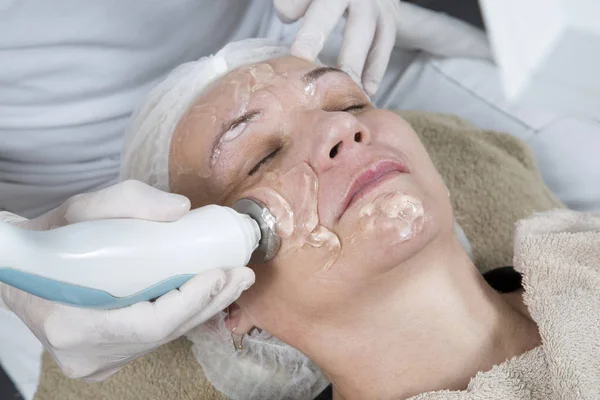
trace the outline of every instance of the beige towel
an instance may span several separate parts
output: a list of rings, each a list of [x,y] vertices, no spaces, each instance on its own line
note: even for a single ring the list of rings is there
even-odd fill
[[[524,298],[532,317],[538,325],[543,344],[535,349],[495,367],[491,371],[480,373],[472,379],[466,391],[456,392],[443,391],[415,396],[414,400],[549,400],[554,399],[600,400],[600,214],[586,214],[563,210],[558,210],[533,216],[518,223],[515,244],[515,268],[522,273],[525,291]]]
[[[456,217],[471,241],[476,263],[482,271],[511,264],[513,223],[535,211],[549,210],[561,205],[549,192],[543,183],[526,146],[518,140],[508,135],[482,131],[453,117],[417,112],[402,113],[421,138],[450,190]],[[35,400],[90,400],[94,399],[119,400],[171,400],[223,399],[204,378],[202,371],[190,352],[190,343],[185,339],[180,339],[136,361],[103,383],[91,384],[65,378],[47,352],[43,357],[41,381]]]

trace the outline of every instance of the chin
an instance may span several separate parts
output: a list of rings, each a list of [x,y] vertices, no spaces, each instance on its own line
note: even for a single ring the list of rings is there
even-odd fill
[[[413,258],[420,253],[432,243],[434,239],[434,230],[428,220],[424,220],[420,229],[415,235],[409,238],[404,238],[400,241],[394,240],[390,237],[382,237],[374,240],[372,253],[375,258],[381,258],[381,261],[395,266],[406,262]]]
[[[410,239],[398,242],[387,231],[377,231],[370,235],[354,235],[349,238],[342,238],[342,251],[338,260],[330,270],[337,274],[342,274],[357,281],[383,275],[403,266],[423,253],[434,241],[438,234],[435,224],[430,221],[425,221],[419,233]]]
[[[442,199],[438,193],[425,190],[411,180],[403,177],[399,179],[394,179],[382,184],[352,208],[347,210],[337,230],[341,245],[340,266],[355,265],[362,270],[356,272],[356,276],[372,276],[386,273],[427,253],[427,251],[438,238],[444,236],[445,231],[453,232],[452,210],[445,193]],[[383,196],[393,195],[399,193],[400,199],[394,198],[381,209],[405,209],[405,204],[402,200],[402,196],[416,200],[419,206],[418,218],[405,219],[398,214],[374,218],[364,218],[363,211]],[[397,208],[388,206],[396,204]],[[407,232],[409,225],[412,229]]]

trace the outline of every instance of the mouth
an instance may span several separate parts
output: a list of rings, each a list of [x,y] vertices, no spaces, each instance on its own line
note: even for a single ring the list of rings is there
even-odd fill
[[[353,178],[344,198],[341,209],[340,216],[348,209],[367,195],[378,186],[384,182],[395,177],[400,174],[409,172],[405,164],[401,162],[389,160],[381,160],[372,164]]]

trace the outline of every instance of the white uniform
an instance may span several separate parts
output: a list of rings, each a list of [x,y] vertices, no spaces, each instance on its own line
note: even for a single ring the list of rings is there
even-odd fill
[[[154,84],[177,65],[217,51],[228,42],[244,38],[267,35],[274,17],[271,0],[169,0],[112,0],[92,1],[70,0],[35,1],[31,0],[0,0],[0,208],[28,217],[33,217],[53,208],[72,195],[100,188],[114,183],[117,177],[124,129],[133,109]],[[31,398],[37,385],[41,346],[25,326],[13,315],[0,308],[0,361],[26,398]]]
[[[68,196],[105,186],[114,181],[118,173],[123,131],[132,110],[152,86],[176,65],[214,52],[230,41],[253,36],[262,36],[271,14],[271,1],[209,0],[126,0],[81,1],[76,0],[28,1],[0,0],[0,207],[27,217],[35,216],[57,206]]]

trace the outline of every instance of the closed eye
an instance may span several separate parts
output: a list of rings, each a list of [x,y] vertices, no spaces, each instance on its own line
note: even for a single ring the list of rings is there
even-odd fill
[[[347,112],[361,110],[365,108],[366,106],[366,104],[354,104],[343,109],[340,111]]]
[[[260,168],[270,161],[278,154],[281,149],[281,146],[273,151],[261,160],[249,171],[248,175],[251,176],[253,175],[260,170]]]

